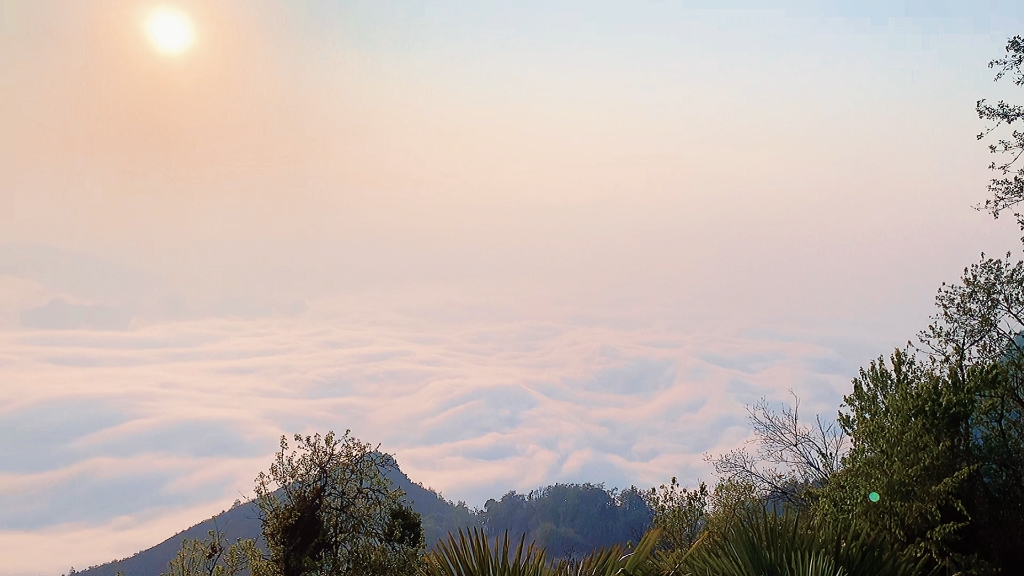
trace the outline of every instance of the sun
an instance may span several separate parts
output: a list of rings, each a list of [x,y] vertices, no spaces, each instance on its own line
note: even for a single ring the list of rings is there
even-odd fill
[[[174,55],[183,53],[192,45],[195,36],[192,22],[186,13],[171,7],[158,7],[145,20],[145,31],[150,41],[158,51],[165,54]]]

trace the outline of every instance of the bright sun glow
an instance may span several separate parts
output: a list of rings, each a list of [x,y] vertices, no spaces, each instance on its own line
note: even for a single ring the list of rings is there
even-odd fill
[[[194,29],[188,16],[179,10],[167,7],[161,7],[152,12],[146,20],[145,25],[146,32],[154,47],[161,52],[168,54],[181,54],[190,47],[194,39]]]

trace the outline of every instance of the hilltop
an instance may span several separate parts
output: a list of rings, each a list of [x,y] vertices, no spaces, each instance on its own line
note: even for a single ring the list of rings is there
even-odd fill
[[[415,482],[397,468],[385,472],[385,476],[404,492],[413,509],[420,514],[427,546],[431,550],[437,541],[462,528],[481,528],[490,536],[499,536],[508,531],[510,538],[517,540],[522,537],[535,542],[556,556],[575,557],[605,546],[637,540],[650,524],[652,515],[640,491],[634,488],[621,491],[606,488],[600,484],[557,484],[522,494],[510,491],[498,499],[489,499],[481,510],[471,510],[465,503],[448,501],[442,495]],[[119,571],[125,576],[157,576],[165,570],[185,539],[204,539],[212,529],[221,532],[229,542],[247,538],[260,539],[261,525],[255,503],[249,500],[178,533],[162,542],[133,556],[76,572],[76,576],[115,576]]]

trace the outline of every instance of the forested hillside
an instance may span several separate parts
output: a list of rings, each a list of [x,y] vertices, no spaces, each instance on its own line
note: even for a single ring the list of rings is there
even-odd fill
[[[523,494],[509,492],[499,500],[489,499],[480,513],[486,535],[499,538],[507,530],[511,538],[517,540],[525,534],[526,540],[546,549],[551,557],[576,557],[602,547],[629,542],[637,542],[651,523],[652,513],[641,491],[633,487],[621,491],[605,489],[602,484],[557,484]]]
[[[638,540],[651,523],[652,515],[640,491],[635,488],[619,491],[596,484],[557,484],[522,494],[511,491],[498,500],[488,500],[482,510],[472,510],[464,502],[454,503],[412,481],[399,470],[384,473],[401,490],[421,518],[426,546],[432,550],[437,542],[460,529],[481,528],[490,536],[502,536],[507,529],[511,538],[518,540],[525,534],[526,540],[546,549],[552,557],[578,557],[602,547]],[[177,534],[157,545],[128,558],[77,572],[79,576],[115,576],[119,571],[125,576],[156,576],[166,571],[169,562],[178,552],[184,539],[201,540],[207,538],[209,531],[219,531],[228,542],[251,538],[259,541],[261,526],[258,510],[253,502],[245,502]]]
[[[201,540],[207,538],[210,530],[220,531],[228,542],[249,538],[261,540],[261,524],[256,504],[250,501],[223,512],[173,536],[151,548],[119,561],[112,562],[76,572],[81,576],[115,576],[119,571],[125,576],[156,576],[167,571],[168,564],[179,550],[184,539]],[[463,528],[483,526],[481,519],[464,504],[454,504],[447,501],[435,492],[413,482],[398,469],[385,471],[385,475],[398,488],[404,491],[413,509],[421,515],[425,540],[431,546],[450,532]]]

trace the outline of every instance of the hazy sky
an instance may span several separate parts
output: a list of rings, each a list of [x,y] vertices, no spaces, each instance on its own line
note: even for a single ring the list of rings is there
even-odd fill
[[[391,452],[412,478],[476,507],[510,489],[526,490],[558,481],[594,481],[618,487],[711,477],[703,456],[739,447],[749,435],[743,407],[761,397],[783,402],[793,388],[806,411],[834,415],[858,367],[914,337],[927,323],[935,290],[983,253],[1000,254],[1019,247],[1016,225],[971,209],[985,198],[988,158],[973,109],[978,98],[1023,100],[1009,81],[994,85],[987,64],[1022,27],[1022,2],[654,2],[461,2],[0,0],[0,567],[0,574],[55,574],[135,553],[251,494],[254,474],[268,465],[279,434],[345,428]],[[178,9],[192,21],[195,43],[178,55],[160,53],[145,35],[147,19],[159,7]]]

